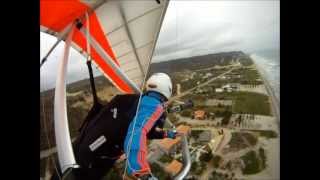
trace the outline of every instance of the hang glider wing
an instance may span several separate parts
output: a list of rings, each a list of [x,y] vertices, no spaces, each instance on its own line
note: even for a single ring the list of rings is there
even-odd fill
[[[40,27],[41,31],[55,36],[64,39],[66,33],[71,27],[72,23],[78,21],[78,27],[75,31],[72,40],[72,46],[87,58],[87,20],[89,19],[89,28],[90,55],[95,63],[106,77],[121,91],[125,93],[133,93],[135,89],[140,89],[145,75],[148,69],[155,46],[163,19],[168,5],[168,0],[162,0],[158,1],[154,0],[96,0],[70,0],[66,1],[54,0],[40,0]],[[89,18],[85,17],[87,12]]]

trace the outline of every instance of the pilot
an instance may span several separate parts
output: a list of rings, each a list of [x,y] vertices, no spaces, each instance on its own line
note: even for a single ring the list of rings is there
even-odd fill
[[[128,174],[136,177],[142,180],[149,179],[156,179],[152,174],[147,158],[148,153],[147,146],[147,139],[176,138],[176,132],[172,130],[165,131],[158,128],[159,127],[163,127],[165,119],[165,104],[172,95],[172,83],[170,78],[167,74],[163,73],[155,73],[150,77],[146,83],[146,92],[144,96],[142,96],[136,115],[129,125],[126,136],[124,144],[124,150],[127,158],[126,169]]]

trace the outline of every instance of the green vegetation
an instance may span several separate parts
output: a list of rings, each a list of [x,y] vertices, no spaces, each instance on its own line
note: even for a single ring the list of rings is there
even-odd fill
[[[257,141],[257,139],[253,134],[244,132],[243,133],[239,132],[232,132],[232,136],[230,141],[229,143],[229,147],[231,151],[237,151],[237,150],[245,148],[249,146],[250,145],[252,146],[256,145]],[[244,140],[246,139],[250,144],[246,144],[248,143]]]
[[[230,111],[225,111],[223,115],[224,115],[224,116],[221,122],[223,126],[224,125],[228,125],[231,117],[232,116],[232,112]]]
[[[192,115],[192,110],[188,109],[185,110],[183,110],[180,114],[182,115],[180,116],[189,117],[189,119]]]
[[[233,112],[236,113],[259,114],[262,115],[271,115],[270,104],[268,98],[270,98],[266,95],[260,94],[261,93],[247,92],[234,92],[229,94],[229,96],[234,98],[235,103],[233,108]]]
[[[250,144],[252,146],[256,145],[258,140],[254,135],[250,133],[244,133],[246,132],[242,133],[243,138],[247,138],[246,139]]]
[[[264,149],[260,147],[259,150],[259,155],[261,160],[262,168],[264,169],[266,166],[266,159],[265,150]]]
[[[199,175],[204,171],[206,167],[206,163],[201,161],[197,162],[193,161],[195,162],[192,162],[190,172],[191,170],[191,173],[198,175]]]
[[[159,159],[160,162],[165,163],[169,163],[174,159],[169,156],[170,155],[165,154]]]
[[[168,115],[167,116],[170,121],[174,124],[180,119],[176,116],[176,115],[172,113],[168,113]]]
[[[259,133],[260,136],[270,139],[268,138],[277,138],[278,136],[278,135],[275,131],[269,130],[251,130],[251,131]]]
[[[153,175],[159,179],[164,180],[169,180],[171,179],[169,175],[157,164],[155,163],[151,163],[153,164],[150,164],[152,171]]]
[[[255,174],[259,172],[264,168],[260,167],[260,160],[255,151],[249,151],[248,153],[241,157],[245,165],[246,166],[242,169],[242,173],[245,174]]]
[[[248,57],[243,57],[239,59],[239,62],[244,66],[249,66],[253,64],[253,61],[250,57],[246,56]]]
[[[212,159],[213,159],[213,166],[216,168],[218,168],[220,163],[222,159],[222,157],[218,155],[214,155]]]
[[[200,161],[209,162],[213,157],[212,153],[211,152],[210,150],[208,153],[202,153],[199,158]]]
[[[210,176],[209,180],[226,180],[228,178],[228,174],[221,173],[219,172],[213,171],[211,174],[211,178]]]
[[[246,68],[242,68],[238,70],[239,72],[237,73],[241,74],[242,78],[241,76],[241,84],[259,84],[262,82],[257,80],[261,77],[260,76],[257,70],[253,69]]]
[[[193,139],[198,139],[200,134],[205,131],[201,130],[192,130],[191,133],[191,137],[195,138]]]

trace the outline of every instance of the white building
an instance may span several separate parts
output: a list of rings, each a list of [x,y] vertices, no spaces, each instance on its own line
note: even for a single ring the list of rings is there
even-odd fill
[[[219,93],[223,92],[223,89],[221,88],[217,88],[216,87],[215,92]]]

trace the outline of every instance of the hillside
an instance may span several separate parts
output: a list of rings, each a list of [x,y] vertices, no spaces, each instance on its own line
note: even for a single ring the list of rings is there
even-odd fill
[[[251,65],[252,61],[247,55],[240,51],[236,51],[232,52],[225,52],[213,54],[204,55],[200,56],[196,56],[185,58],[178,59],[162,62],[157,63],[153,63],[151,64],[149,74],[151,74],[155,72],[164,72],[170,74],[174,72],[177,72],[187,70],[195,70],[209,67],[218,65],[221,66],[228,65],[233,60],[237,60],[235,59],[239,58],[239,62],[243,64],[244,65]]]

